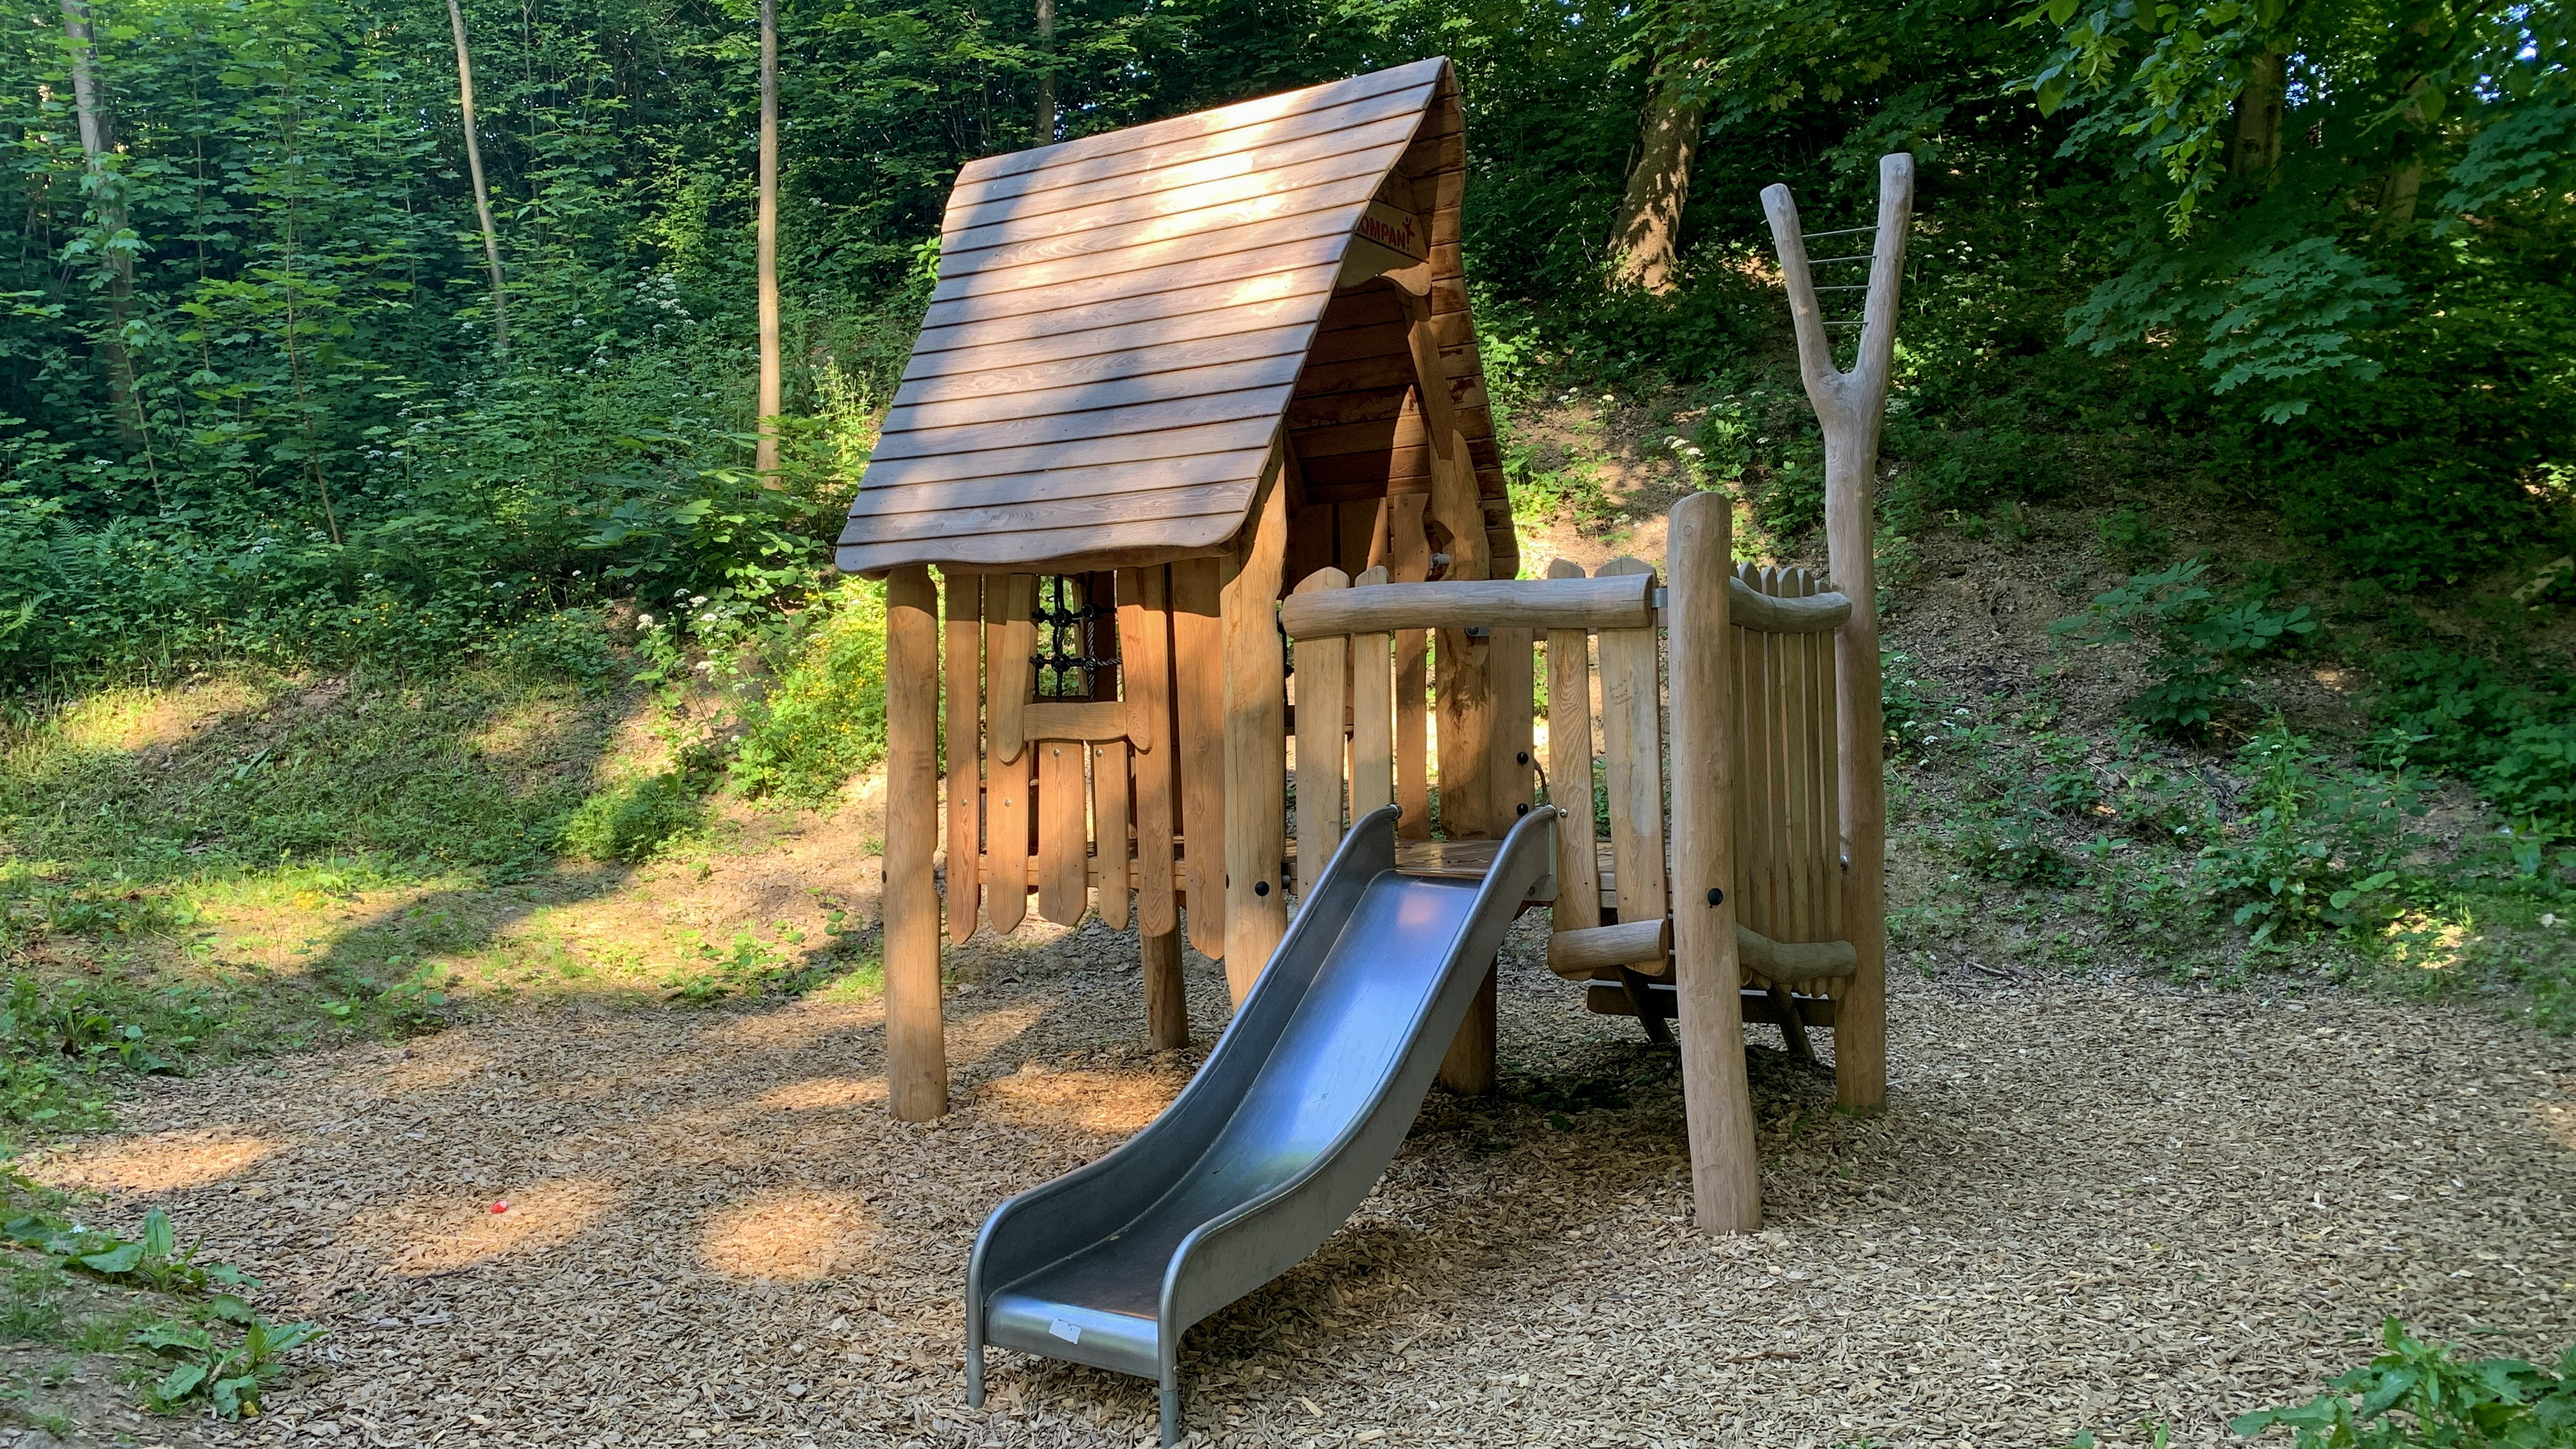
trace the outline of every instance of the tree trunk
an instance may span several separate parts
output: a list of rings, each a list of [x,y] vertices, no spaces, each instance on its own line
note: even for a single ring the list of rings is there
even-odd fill
[[[779,136],[777,19],[775,0],[760,0],[760,120],[757,243],[759,358],[759,437],[757,468],[772,483],[779,463],[777,420],[782,411],[782,374],[780,304],[777,277],[777,247]]]
[[[506,318],[506,295],[495,224],[480,154],[469,45],[460,0],[447,0],[459,75],[460,112],[471,185],[486,259],[491,296],[492,324],[496,353],[506,354],[509,346]]]
[[[1053,67],[1055,28],[1055,0],[1036,0],[1036,23],[1039,48],[1043,57],[1037,81],[1037,100],[1034,135],[1036,145],[1048,145],[1054,141],[1057,116],[1056,82]]]
[[[106,158],[114,150],[112,123],[97,75],[94,42],[86,0],[59,0],[71,65],[77,121],[84,155],[87,192],[96,230],[103,235],[97,256],[107,270],[110,324],[101,344],[108,368],[108,382],[116,425],[128,445],[139,449],[148,447],[135,394],[135,373],[124,336],[131,312],[132,271],[130,254],[113,244],[128,228],[120,175],[110,170]]]
[[[1691,168],[1702,127],[1703,105],[1678,79],[1661,71],[1643,126],[1638,157],[1630,173],[1612,240],[1614,276],[1660,296],[1673,290],[1678,269],[1677,229],[1687,200]]]
[[[2250,74],[2235,103],[2235,134],[2229,156],[2229,173],[2240,178],[2261,178],[2272,174],[2280,159],[2286,98],[2286,52],[2271,48],[2254,57]]]

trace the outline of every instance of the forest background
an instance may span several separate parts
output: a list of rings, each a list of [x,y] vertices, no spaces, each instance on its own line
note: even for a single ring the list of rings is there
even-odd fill
[[[776,0],[781,403],[761,417],[757,259],[761,11],[689,0],[49,0],[16,9],[0,68],[11,247],[0,255],[0,694],[8,710],[0,884],[13,971],[56,943],[180,935],[215,885],[336,860],[346,889],[520,880],[565,857],[640,862],[689,835],[712,793],[829,805],[878,749],[874,593],[830,574],[827,547],[926,304],[944,192],[965,160],[1443,53],[1460,69],[1471,137],[1464,237],[1486,364],[1524,521],[1614,531],[1660,510],[1658,497],[1615,498],[1542,436],[1584,398],[1615,399],[1686,485],[1736,491],[1768,548],[1812,543],[1822,480],[1754,194],[1785,179],[1817,227],[1867,218],[1879,154],[1910,149],[1922,170],[1882,504],[1884,572],[1901,609],[1911,560],[1973,542],[2007,571],[2038,510],[2081,518],[2117,586],[2069,588],[2058,644],[2132,650],[2124,724],[2075,739],[2047,707],[1984,719],[1901,666],[1888,687],[1899,761],[1951,760],[1975,809],[1943,813],[1941,858],[2011,889],[2054,892],[2202,970],[2496,944],[2484,983],[2557,1026],[2576,1020],[2560,923],[2576,833],[2576,297],[2576,100],[2563,6],[2394,0],[1541,3],[1537,0]],[[653,769],[618,773],[603,749],[541,778],[501,781],[484,730],[510,689],[628,698],[671,700]],[[221,679],[251,691],[235,734],[164,757],[106,744],[95,710]],[[388,951],[321,977],[341,1018],[436,995],[422,952]],[[2261,677],[2335,668],[2360,705],[2323,725],[2277,715]],[[57,1072],[39,1062],[12,1112],[54,1111]],[[73,1026],[61,1051],[81,1063],[104,1050]],[[470,155],[459,61],[474,79]],[[413,726],[366,710],[399,696]]]

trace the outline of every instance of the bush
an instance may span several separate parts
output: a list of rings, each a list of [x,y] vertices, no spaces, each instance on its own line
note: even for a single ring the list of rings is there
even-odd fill
[[[2406,1335],[2399,1320],[2390,1317],[2383,1324],[2384,1353],[2331,1381],[2330,1392],[2303,1404],[2242,1415],[2230,1423],[2235,1432],[2250,1439],[2277,1425],[2292,1430],[2298,1449],[2412,1449],[2416,1446],[2491,1446],[2495,1449],[2544,1449],[2576,1443],[2576,1347],[2563,1354],[2554,1372],[2517,1359],[2491,1358],[2463,1363],[2448,1344],[2420,1342]]]
[[[2404,776],[2335,771],[2304,737],[2291,733],[2277,720],[2240,750],[2240,762],[2251,769],[2254,811],[2224,825],[2203,847],[2194,869],[2194,884],[2217,904],[2235,904],[2234,924],[2254,927],[2253,944],[2269,945],[2281,931],[2310,925],[2353,926],[2371,918],[2373,901],[2402,879],[2397,868],[2416,843],[2405,822],[2426,812]]]
[[[2500,757],[2478,776],[2482,789],[2496,806],[2516,818],[2534,820],[2561,834],[2576,834],[2576,723],[2536,724],[2515,730],[2506,740]]]
[[[673,770],[609,786],[588,796],[565,821],[558,834],[558,846],[567,854],[591,860],[637,863],[647,860],[674,838],[694,829],[704,817],[703,797],[682,771]]]
[[[2249,662],[2268,652],[2278,652],[2317,627],[2306,605],[2276,608],[2260,583],[2224,598],[2203,584],[2209,565],[2197,557],[2151,573],[2137,574],[2095,598],[2086,613],[2057,621],[2050,632],[2091,647],[2148,637],[2160,648],[2153,665],[2160,677],[2128,702],[2129,713],[2160,733],[2184,739],[2202,735],[2221,710],[2241,696]]]

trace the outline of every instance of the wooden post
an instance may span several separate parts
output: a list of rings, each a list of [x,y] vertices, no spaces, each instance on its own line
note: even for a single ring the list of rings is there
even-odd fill
[[[1884,975],[1885,814],[1879,628],[1875,605],[1873,489],[1879,438],[1888,390],[1914,181],[1913,157],[1901,153],[1882,157],[1877,225],[1860,342],[1852,371],[1836,370],[1811,274],[1795,203],[1786,187],[1774,185],[1762,192],[1791,307],[1806,390],[1826,442],[1826,522],[1830,578],[1853,606],[1836,639],[1838,774],[1842,853],[1842,930],[1856,952],[1857,968],[1837,1002],[1834,1044],[1838,1103],[1863,1110],[1884,1106],[1886,1095]]]
[[[932,869],[938,834],[937,754],[939,658],[938,599],[926,568],[915,565],[892,570],[887,586],[885,847],[883,899],[886,1050],[890,1102],[898,1120],[926,1121],[947,1111],[947,1089],[940,979],[939,903]]]
[[[1494,1091],[1497,1080],[1498,996],[1498,968],[1489,965],[1479,992],[1445,1055],[1437,1076],[1440,1084],[1456,1094],[1481,1095]]]
[[[981,689],[981,577],[950,571],[944,575],[945,723],[947,778],[947,926],[950,940],[962,944],[973,935],[979,910],[982,797],[980,711]]]
[[[1285,469],[1274,463],[1237,551],[1224,562],[1220,618],[1223,695],[1225,932],[1224,956],[1230,994],[1239,1007],[1286,930],[1287,914],[1280,869],[1285,837],[1285,663],[1277,619],[1288,527]]]
[[[1670,685],[1673,755],[1674,945],[1678,1024],[1695,1208],[1700,1229],[1713,1233],[1749,1232],[1760,1228],[1760,1184],[1745,1058],[1734,896],[1729,726],[1734,713],[1729,659],[1729,581],[1731,574],[1731,499],[1716,493],[1695,493],[1674,505],[1668,538]]]

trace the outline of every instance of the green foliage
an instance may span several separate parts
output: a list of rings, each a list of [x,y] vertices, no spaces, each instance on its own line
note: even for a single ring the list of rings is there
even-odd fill
[[[814,610],[787,672],[750,709],[728,768],[735,784],[751,797],[772,796],[818,810],[836,802],[848,780],[876,765],[884,750],[884,616],[882,584],[852,578],[843,582]]]
[[[2318,627],[2306,605],[2275,608],[2266,589],[2254,585],[2224,598],[2202,582],[2210,567],[2197,557],[2151,573],[2138,574],[2096,597],[2084,614],[2060,620],[2050,628],[2054,635],[2091,647],[2147,639],[2159,647],[2153,666],[2160,677],[2128,701],[2131,714],[2162,733],[2184,738],[2199,734],[2244,690],[2246,667],[2259,656],[2278,652]]]
[[[2238,752],[2253,809],[2208,831],[2193,872],[2196,887],[2221,906],[2234,905],[2233,924],[2252,927],[2252,944],[2265,947],[2283,932],[2319,926],[2349,927],[2380,918],[2406,873],[2405,860],[2421,842],[2405,825],[2427,811],[2405,776],[2336,770],[2309,742],[2275,721]]]
[[[2545,1449],[2576,1442],[2576,1349],[2571,1349],[2551,1371],[2518,1359],[2486,1358],[2465,1362],[2450,1345],[2415,1340],[2393,1316],[2383,1322],[2381,1355],[2331,1381],[2330,1391],[2304,1404],[2244,1414],[2231,1421],[2233,1432],[2250,1439],[2275,1426],[2291,1429],[2297,1449]]]
[[[587,797],[565,820],[557,836],[557,846],[566,854],[590,860],[639,863],[649,859],[673,840],[697,828],[704,815],[703,794],[684,771],[670,770],[606,786]]]
[[[2500,756],[2477,777],[2486,798],[2513,817],[2533,821],[2560,835],[2576,835],[2576,723],[2526,725],[2505,738]]]

